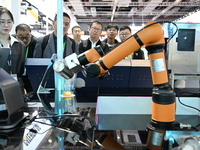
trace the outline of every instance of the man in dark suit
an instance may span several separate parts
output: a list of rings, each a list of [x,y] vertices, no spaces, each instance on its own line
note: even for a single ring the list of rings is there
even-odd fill
[[[90,49],[99,45],[100,45],[103,50],[104,54],[107,54],[110,50],[109,51],[109,46],[104,42],[99,39],[101,35],[103,27],[103,25],[98,21],[94,21],[90,24],[90,28],[88,30],[90,36],[87,40],[83,40],[79,45],[79,53],[82,53]]]
[[[17,39],[22,41],[25,44],[26,48],[25,59],[28,58],[33,58],[33,54],[34,50],[35,47],[37,42],[37,38],[31,34],[31,30],[30,26],[29,26],[26,24],[20,24],[16,26],[15,31],[15,35],[14,35]],[[26,92],[31,92],[33,90],[30,82],[28,78],[28,76],[25,71],[22,77],[24,83],[24,87],[26,90]]]
[[[38,38],[38,41],[35,48],[34,53],[34,57],[37,58],[51,58],[53,54],[56,54],[57,52],[57,15],[56,15],[53,22],[54,30],[52,34],[48,35],[47,35],[43,37]],[[70,26],[70,21],[71,21],[70,17],[67,13],[63,12],[63,48],[65,48],[61,51],[63,51],[63,58],[73,53],[79,54],[78,47],[78,43],[77,43],[71,38],[67,36],[67,33]]]

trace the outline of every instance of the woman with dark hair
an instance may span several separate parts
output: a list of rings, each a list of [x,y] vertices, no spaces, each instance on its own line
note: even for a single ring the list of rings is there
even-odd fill
[[[10,30],[11,32],[14,23],[14,19],[12,14],[8,9],[4,7],[0,7],[0,47],[10,48],[8,50],[10,51],[9,54],[7,61],[7,62],[3,68],[3,69],[16,79],[20,84],[23,92],[23,82],[21,78],[21,77],[24,72],[25,54],[25,46],[22,41],[20,41],[15,38],[11,35],[10,34]]]

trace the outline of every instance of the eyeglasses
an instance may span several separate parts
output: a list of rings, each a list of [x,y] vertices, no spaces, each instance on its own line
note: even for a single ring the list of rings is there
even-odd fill
[[[11,20],[5,21],[7,20],[0,20],[0,24],[1,26],[10,25],[14,22]]]
[[[76,30],[72,31],[75,33],[80,33],[82,31]]]
[[[132,33],[122,33],[118,35],[122,36],[127,36],[131,34]]]
[[[92,30],[100,31],[103,30],[95,27],[91,27]]]
[[[107,29],[107,31],[112,32],[110,31],[117,32],[117,29],[113,29],[109,28],[111,29]]]
[[[31,36],[27,37],[17,36],[17,38],[23,41],[23,40],[27,40],[31,38]]]
[[[63,25],[68,26],[71,24],[68,22],[63,22]]]

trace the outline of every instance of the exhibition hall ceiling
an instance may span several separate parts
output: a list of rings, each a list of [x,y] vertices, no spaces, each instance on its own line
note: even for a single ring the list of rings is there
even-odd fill
[[[136,25],[141,25],[145,23],[153,20],[160,21],[175,21],[191,14],[199,10],[200,6],[200,0],[64,0],[64,4],[71,12],[76,18],[78,23],[81,22],[90,22],[96,20],[103,22],[114,22],[118,23],[120,22],[133,23]]]
[[[192,14],[200,10],[200,0],[64,0],[63,4],[66,11],[75,19],[77,23],[89,23],[95,20],[97,20],[103,23],[115,22],[116,23],[126,23],[130,24],[134,23],[136,25],[142,25],[150,21],[176,21]],[[26,2],[31,2],[28,0],[26,0]]]

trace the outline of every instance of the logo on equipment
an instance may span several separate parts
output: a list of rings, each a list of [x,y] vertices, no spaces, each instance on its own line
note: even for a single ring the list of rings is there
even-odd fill
[[[32,149],[36,149],[42,140],[44,138],[51,127],[51,126],[45,124],[50,124],[50,121],[45,119],[41,119],[41,120],[38,119],[37,124],[36,122],[32,122],[28,127],[26,127],[23,138],[23,150],[30,150],[30,148]],[[42,122],[40,124],[38,121]]]

